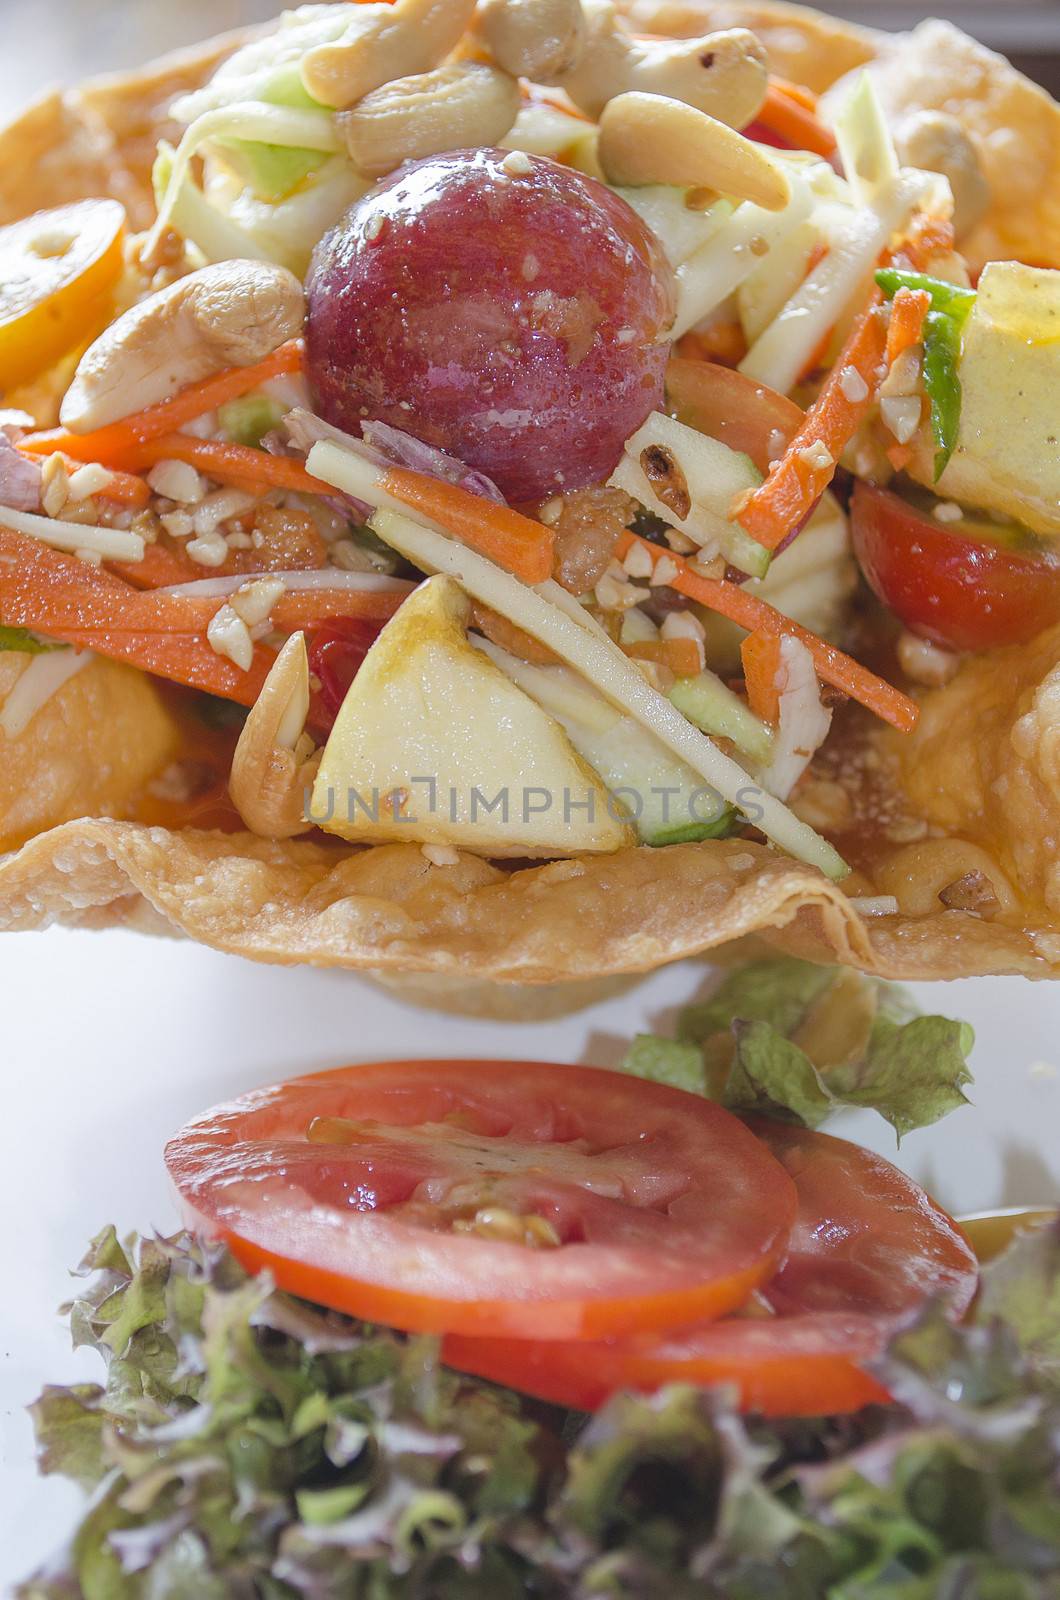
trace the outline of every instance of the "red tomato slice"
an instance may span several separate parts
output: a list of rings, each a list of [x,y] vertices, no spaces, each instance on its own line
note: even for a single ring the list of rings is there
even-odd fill
[[[411,1061],[342,1068],[251,1093],[196,1118],[170,1142],[165,1156],[191,1227],[221,1236],[249,1270],[269,1269],[281,1288],[351,1314],[410,1330],[575,1339],[672,1326],[732,1310],[772,1273],[794,1221],[797,1199],[793,1182],[761,1141],[718,1105],[683,1092],[593,1068],[496,1061]]]
[[[318,678],[321,684],[320,701],[332,722],[337,716],[353,679],[380,630],[380,625],[356,618],[338,619],[310,628],[307,634],[307,651],[310,673]]]
[[[885,1158],[834,1136],[755,1118],[748,1123],[792,1177],[798,1192],[798,1215],[783,1266],[762,1291],[777,1314],[862,1312],[878,1318],[901,1317],[916,1309],[932,1294],[944,1297],[957,1316],[965,1312],[977,1289],[977,1262],[973,1249],[955,1222],[915,1182]]]
[[[789,398],[731,368],[704,361],[672,357],[666,369],[666,398],[668,409],[680,421],[727,444],[731,449],[746,454],[763,475],[768,475],[771,462],[781,456],[806,419],[803,410]],[[798,536],[817,510],[819,498],[773,552],[774,557],[781,554]],[[744,581],[738,573],[734,581]]]
[[[800,407],[785,396],[731,368],[704,361],[674,357],[667,364],[665,381],[667,408],[679,421],[717,439],[739,452],[745,453],[763,475],[768,472],[771,461],[781,455],[806,419]]]
[[[932,1292],[946,1296],[955,1316],[965,1311],[975,1292],[978,1271],[973,1251],[956,1225],[918,1186],[888,1162],[843,1140],[756,1119],[750,1125],[795,1180],[800,1208],[784,1265],[759,1294],[760,1315],[728,1318],[681,1331],[608,1342],[577,1344],[447,1337],[442,1357],[454,1366],[564,1405],[593,1410],[619,1388],[653,1390],[669,1382],[734,1385],[742,1408],[770,1415],[836,1414],[887,1398],[885,1389],[861,1367],[883,1350],[890,1332]]]
[[[855,554],[872,591],[912,632],[956,650],[980,651],[1025,641],[1060,618],[1060,562],[1020,555],[995,542],[970,538],[926,516],[896,494],[858,482],[851,505],[851,528]]]

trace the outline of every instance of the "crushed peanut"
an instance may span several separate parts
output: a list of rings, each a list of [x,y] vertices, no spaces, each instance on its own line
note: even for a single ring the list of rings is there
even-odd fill
[[[900,444],[908,444],[916,434],[920,424],[922,405],[917,395],[899,397],[887,396],[881,399],[880,406],[881,416],[884,424]]]
[[[670,611],[663,620],[660,631],[663,638],[690,638],[701,643],[705,640],[706,631],[700,619],[690,610]]]
[[[822,441],[818,440],[798,451],[799,459],[814,471],[829,471],[835,464],[834,458]]]
[[[255,628],[266,621],[272,608],[285,593],[285,584],[281,579],[274,577],[263,577],[244,584],[232,595],[230,602],[231,608],[249,628]]]
[[[342,539],[331,545],[329,554],[331,563],[340,570],[354,572],[365,572],[375,570],[375,564],[372,559],[371,553],[359,546],[351,539]]]
[[[705,668],[705,629],[697,616],[689,610],[668,612],[662,623],[660,631],[662,639],[689,639],[695,644],[697,655],[697,671],[702,672]]]
[[[617,561],[612,560],[608,568],[595,585],[595,597],[598,604],[605,610],[627,610],[638,604],[648,596],[648,590],[627,581],[625,571]]]
[[[843,368],[840,377],[840,388],[845,398],[852,404],[858,404],[864,401],[869,395],[869,387],[862,375],[852,365],[848,365]]]
[[[63,457],[57,453],[51,453],[43,462],[41,472],[41,503],[44,514],[54,519],[60,516],[68,498],[69,484],[69,475]]]
[[[523,150],[511,150],[501,163],[502,168],[509,176],[518,177],[527,177],[533,172],[533,165],[529,157]]]
[[[205,537],[214,533],[222,523],[253,509],[256,503],[255,497],[241,490],[230,488],[222,488],[209,493],[199,502],[193,513],[193,524],[195,532],[199,537]]]
[[[881,385],[880,391],[881,397],[900,398],[907,398],[916,394],[919,388],[921,371],[920,346],[914,346],[902,353],[892,364]]]
[[[630,548],[623,560],[622,564],[627,574],[632,578],[637,579],[650,578],[653,571],[653,562],[650,554],[640,542],[635,542]]]
[[[188,557],[199,565],[211,568],[221,567],[228,558],[229,552],[227,543],[223,535],[214,531],[191,539],[185,547]]]
[[[229,604],[225,602],[214,615],[207,627],[207,639],[215,653],[230,660],[243,671],[248,671],[253,663],[254,646],[250,631],[245,622]]]
[[[667,542],[673,551],[680,555],[688,555],[701,549],[692,538],[679,529],[671,527],[666,527],[665,534]]]
[[[904,673],[915,682],[930,687],[941,687],[952,679],[959,667],[959,657],[953,653],[908,631],[903,631],[897,642],[897,654],[899,663]]]
[[[699,576],[712,580],[724,579],[727,569],[727,563],[724,557],[719,554],[706,559],[701,555],[688,561],[689,570]]]
[[[113,473],[98,463],[89,463],[75,470],[68,480],[68,499],[73,502],[80,502],[104,491],[113,484]]]
[[[653,571],[650,581],[652,587],[658,587],[671,584],[680,574],[680,569],[675,561],[669,556],[664,554],[655,562]]]
[[[190,538],[194,531],[191,515],[183,510],[176,510],[159,514],[159,520],[162,526],[171,537],[179,539]]]
[[[197,505],[206,495],[206,479],[189,463],[166,459],[157,463],[147,475],[147,481],[153,492],[180,505]]]

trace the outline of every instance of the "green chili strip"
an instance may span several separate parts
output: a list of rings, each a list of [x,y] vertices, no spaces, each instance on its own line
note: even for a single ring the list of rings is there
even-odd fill
[[[927,275],[889,268],[876,271],[875,281],[889,298],[893,298],[900,288],[925,291],[931,296],[932,311],[950,314],[962,328],[977,299],[976,291],[935,279]]]
[[[924,388],[930,402],[932,431],[936,447],[934,479],[937,484],[948,464],[958,440],[962,403],[962,388],[958,370],[962,344],[961,327],[956,318],[943,312],[933,310],[928,313],[925,322],[925,350],[923,368]]]
[[[959,436],[962,402],[962,388],[958,372],[964,326],[976,302],[976,292],[920,273],[884,268],[875,273],[876,282],[890,300],[901,289],[927,292],[932,300],[924,328],[924,388],[930,402],[932,431],[936,447],[934,479],[938,482],[950,461]]]

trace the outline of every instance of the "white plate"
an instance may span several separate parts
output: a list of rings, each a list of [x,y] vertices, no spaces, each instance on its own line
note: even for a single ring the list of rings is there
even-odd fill
[[[162,1143],[191,1113],[260,1083],[346,1061],[420,1054],[524,1057],[612,1064],[636,1030],[668,1028],[675,1009],[709,982],[707,968],[689,963],[663,970],[611,1002],[559,1020],[517,1025],[444,1017],[402,1005],[373,985],[341,974],[254,965],[201,948],[119,932],[96,934],[55,931],[46,935],[8,935],[0,942],[6,1087],[0,1150],[3,1214],[0,1302],[5,1306],[0,1353],[0,1497],[7,1532],[0,1544],[0,1588],[22,1576],[62,1540],[79,1499],[70,1486],[35,1476],[30,1428],[23,1409],[44,1383],[99,1378],[98,1362],[84,1350],[73,1356],[55,1308],[68,1290],[66,1270],[78,1260],[90,1235],[108,1220],[127,1228],[173,1230],[177,1220],[161,1165]],[[972,1021],[977,1030],[975,1105],[906,1140],[897,1158],[955,1211],[1060,1197],[1060,985],[1033,987],[1017,979],[918,986],[921,1005]],[[894,1157],[894,1136],[878,1119],[861,1114],[837,1129]]]

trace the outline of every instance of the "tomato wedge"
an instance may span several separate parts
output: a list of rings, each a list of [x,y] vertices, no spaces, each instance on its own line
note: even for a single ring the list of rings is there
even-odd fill
[[[780,456],[805,422],[805,412],[791,399],[731,368],[700,360],[672,357],[665,371],[666,408],[681,422],[723,442],[733,450],[747,454],[761,473],[768,473],[770,462]]]
[[[795,1185],[764,1144],[724,1109],[699,1097],[604,1070],[528,1062],[419,1060],[343,1068],[256,1091],[197,1117],[169,1143],[165,1156],[190,1226],[221,1237],[249,1270],[268,1269],[282,1289],[346,1312],[408,1330],[575,1340],[669,1326],[732,1310],[768,1277],[786,1243],[797,1205]]]
[[[728,1317],[687,1330],[614,1342],[556,1343],[513,1339],[497,1340],[448,1335],[443,1342],[442,1357],[448,1365],[558,1405],[592,1412],[620,1390],[651,1392],[672,1383],[734,1387],[741,1410],[768,1416],[806,1416],[842,1414],[890,1398],[884,1388],[857,1365],[879,1355],[886,1339],[881,1323],[865,1314],[816,1313],[786,1318]]]
[[[959,531],[961,524],[941,524],[895,494],[860,482],[855,487],[851,509],[852,540],[857,559],[873,592],[911,631],[944,646],[962,651],[979,651],[1024,642],[1060,618],[1060,561],[1020,554],[991,538],[971,538]]]
[[[911,1178],[879,1155],[834,1136],[754,1118],[748,1124],[790,1174],[798,1191],[800,1209],[783,1266],[762,1292],[779,1316],[805,1312],[863,1312],[885,1318],[905,1316],[932,1294],[944,1297],[956,1316],[965,1312],[978,1287],[976,1255],[958,1226]]]
[[[91,199],[40,212],[0,229],[0,387],[7,391],[33,379],[73,347],[95,336],[107,321],[111,294],[123,271],[123,245],[126,217],[123,205],[112,199]]]
[[[830,1136],[755,1119],[749,1124],[791,1175],[798,1191],[799,1211],[785,1263],[759,1294],[753,1315],[730,1317],[677,1332],[597,1343],[490,1340],[451,1336],[443,1343],[443,1359],[454,1366],[565,1406],[594,1410],[619,1388],[653,1390],[669,1382],[733,1385],[743,1409],[769,1415],[837,1414],[888,1398],[885,1390],[862,1366],[882,1352],[890,1332],[932,1292],[945,1295],[954,1316],[965,1311],[977,1287],[976,1257],[955,1223],[910,1179],[881,1157]]]
[[[379,627],[355,618],[339,618],[313,627],[307,631],[307,649],[310,673],[321,681],[320,697],[322,704],[332,720],[337,716],[352,682],[379,631]]]

